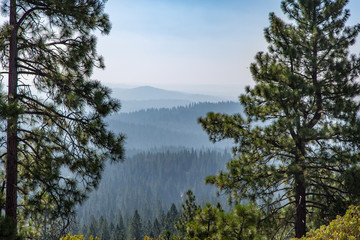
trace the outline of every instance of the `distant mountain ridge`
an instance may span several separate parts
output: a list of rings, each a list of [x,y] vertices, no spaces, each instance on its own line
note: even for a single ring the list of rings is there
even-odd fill
[[[215,102],[224,101],[225,99],[213,96],[198,94],[185,93],[183,92],[166,90],[149,86],[143,86],[139,87],[127,89],[123,88],[116,88],[112,89],[113,91],[113,96],[120,99],[120,100],[133,101],[156,100],[185,100],[195,102],[205,102],[203,101],[211,102]]]
[[[169,108],[181,106],[185,106],[191,103],[206,102],[218,102],[225,101],[228,99],[208,95],[185,93],[186,92],[174,91],[166,90],[149,86],[141,86],[143,87],[129,88],[112,88],[112,97],[119,99],[122,105],[121,112],[131,112],[145,109],[156,108]]]

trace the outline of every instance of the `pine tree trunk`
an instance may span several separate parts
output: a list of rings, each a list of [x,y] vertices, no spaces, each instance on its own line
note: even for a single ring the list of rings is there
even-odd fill
[[[5,213],[7,218],[13,221],[14,227],[14,231],[8,239],[16,239],[17,207],[17,150],[18,146],[17,133],[17,124],[18,118],[17,114],[9,114],[7,122],[7,151],[6,174],[6,196]],[[11,107],[17,100],[17,43],[16,4],[16,0],[10,0],[10,25],[13,27],[10,39],[9,73],[8,86],[8,102]]]
[[[302,171],[298,172],[295,176],[295,190],[296,206],[295,227],[295,237],[298,238],[305,236],[306,232],[306,200],[304,180],[304,175]]]

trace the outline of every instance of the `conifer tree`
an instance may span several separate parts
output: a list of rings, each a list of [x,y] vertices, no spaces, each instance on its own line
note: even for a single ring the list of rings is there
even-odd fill
[[[150,237],[154,237],[154,232],[153,234],[152,227],[153,225],[150,220],[148,220],[144,228],[144,233],[145,235]]]
[[[99,232],[97,233],[98,237],[99,235],[101,240],[106,240],[110,239],[110,230],[109,225],[106,219],[102,216],[100,219],[99,224]]]
[[[129,230],[129,238],[132,239],[138,239],[136,240],[142,239],[143,232],[142,221],[140,216],[137,210],[135,210],[134,214],[130,221]]]
[[[218,220],[220,216],[223,212],[223,210],[220,205],[215,207],[209,203],[201,209],[200,208],[197,210],[193,220],[187,223],[186,239],[220,239],[217,234],[219,230],[218,224]]]
[[[176,228],[182,236],[184,236],[186,232],[186,224],[194,219],[196,212],[200,207],[196,204],[195,199],[196,198],[192,191],[190,190],[188,190],[186,194],[187,196],[187,200],[186,198],[185,204],[182,205],[182,211],[181,215],[177,221],[176,220],[175,226]]]
[[[111,234],[110,240],[125,240],[126,238],[125,229],[123,223],[117,223],[115,227]]]
[[[97,220],[96,220],[94,216],[93,217],[92,215],[91,220],[88,226],[86,234],[87,237],[93,236],[97,236],[98,233],[100,228],[99,229],[99,224]]]
[[[116,226],[116,229],[118,229],[120,234],[118,235],[119,239],[125,239],[126,233],[124,221],[121,213],[119,213],[118,220],[118,222]]]
[[[110,97],[110,90],[90,78],[94,67],[104,68],[103,58],[96,53],[96,40],[94,30],[108,35],[110,28],[108,16],[103,11],[106,0],[11,0],[1,2],[1,12],[9,17],[9,22],[1,25],[0,34],[1,84],[8,86],[7,92],[0,95],[0,115],[1,123],[0,162],[6,168],[0,168],[0,186],[5,186],[0,194],[0,198],[6,194],[5,211],[7,222],[15,224],[21,221],[25,222],[45,212],[54,219],[72,214],[75,204],[83,201],[87,192],[97,186],[106,159],[121,160],[123,153],[123,136],[116,136],[105,128],[103,118],[113,112],[118,110],[120,106],[118,102]],[[15,239],[15,233],[8,239]]]
[[[157,218],[156,217],[153,223],[152,229],[152,233],[153,233],[155,238],[159,236],[161,233],[161,227],[159,222]]]
[[[165,230],[169,231],[173,234],[175,234],[176,230],[175,226],[175,222],[176,222],[179,216],[179,213],[174,203],[172,204],[171,204],[170,208],[166,215],[165,226]]]
[[[262,232],[263,228],[258,224],[258,220],[261,214],[258,208],[251,204],[236,205],[230,212],[224,212],[219,204],[216,207],[208,203],[203,209],[198,209],[193,219],[187,223],[187,227],[185,235],[185,239],[224,239],[231,240],[239,239],[246,240],[265,239],[265,234]]]
[[[206,182],[214,184],[221,190],[231,194],[233,200],[239,201],[243,199],[252,200],[266,209],[269,216],[276,216],[280,219],[286,219],[280,225],[293,224],[295,237],[303,237],[310,225],[322,223],[325,217],[331,217],[343,212],[349,204],[359,200],[360,188],[353,187],[360,177],[359,163],[360,161],[359,150],[360,123],[359,118],[359,101],[360,87],[358,82],[360,62],[359,56],[349,54],[349,48],[353,45],[360,30],[360,25],[349,27],[345,25],[350,13],[345,8],[348,0],[283,0],[281,6],[284,13],[290,20],[288,24],[273,13],[270,14],[270,26],[265,29],[265,38],[269,44],[268,53],[259,52],[250,68],[256,84],[254,88],[246,87],[246,93],[240,96],[240,100],[244,107],[245,118],[241,114],[229,115],[210,113],[206,117],[199,120],[213,141],[217,141],[227,138],[233,139],[236,144],[234,151],[234,157],[227,165],[228,171],[208,178]]]

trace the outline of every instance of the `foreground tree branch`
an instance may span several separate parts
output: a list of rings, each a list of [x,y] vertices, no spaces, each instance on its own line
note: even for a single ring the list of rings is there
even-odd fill
[[[113,134],[106,129],[103,118],[120,108],[120,103],[110,97],[110,90],[90,78],[94,67],[104,68],[102,57],[96,53],[96,39],[92,32],[99,30],[104,34],[109,34],[110,26],[108,16],[103,12],[105,1],[99,0],[71,1],[43,0],[37,1],[25,0],[2,1],[2,8],[9,17],[9,21],[0,31],[1,36],[5,39],[0,48],[0,58],[2,62],[1,76],[8,75],[7,94],[0,95],[0,120],[5,128],[2,133],[7,137],[1,139],[0,148],[1,164],[7,167],[0,169],[6,178],[0,180],[6,194],[4,212],[14,230],[6,239],[16,239],[18,233],[16,229],[23,229],[23,226],[16,226],[19,221],[26,222],[32,219],[37,219],[37,224],[43,224],[40,217],[45,215],[54,221],[58,218],[62,222],[74,212],[74,206],[84,200],[87,193],[97,185],[106,160],[121,161],[123,157],[123,136]],[[38,238],[35,233],[28,233],[29,237]],[[40,207],[45,201],[48,206],[44,208]],[[0,233],[4,227],[0,225]],[[36,93],[31,91],[36,88]],[[22,207],[18,208],[18,202]]]
[[[322,224],[325,217],[333,218],[338,214],[343,214],[349,204],[360,201],[360,188],[356,182],[360,180],[359,155],[360,138],[359,99],[360,91],[359,78],[360,60],[359,56],[349,54],[349,48],[353,45],[360,31],[360,24],[350,27],[344,26],[350,12],[344,8],[348,1],[336,0],[284,0],[281,5],[284,13],[292,21],[288,24],[271,12],[270,17],[270,26],[265,29],[265,37],[269,44],[269,53],[259,52],[251,66],[251,71],[256,84],[254,88],[246,87],[246,94],[240,95],[240,100],[244,107],[244,116],[209,113],[207,117],[198,119],[212,141],[219,141],[226,138],[234,139],[236,146],[234,150],[234,159],[227,164],[228,171],[207,178],[207,182],[216,185],[220,190],[230,194],[232,198],[239,202],[246,199],[274,210],[268,212],[269,216],[284,218],[293,223],[293,236],[298,237],[305,236],[308,220]],[[277,196],[281,199],[285,192],[288,201],[279,202]],[[311,220],[307,217],[312,212]]]

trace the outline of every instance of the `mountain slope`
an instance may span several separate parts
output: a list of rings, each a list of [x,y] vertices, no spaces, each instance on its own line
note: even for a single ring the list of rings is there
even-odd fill
[[[116,88],[112,89],[113,91],[113,96],[120,99],[128,101],[132,100],[133,101],[156,100],[185,100],[195,102],[202,102],[206,101],[215,102],[225,100],[220,98],[212,96],[197,94],[192,94],[175,91],[166,90],[148,86],[141,86],[143,87],[131,88],[132,89]]]
[[[185,93],[177,91],[172,91],[146,86],[142,87],[132,88],[112,88],[112,96],[116,98],[120,99],[122,105],[121,112],[131,112],[140,110],[144,109],[157,108],[170,108],[180,106],[184,106],[195,102],[217,102],[226,100],[227,99],[206,95]]]
[[[207,150],[184,150],[156,152],[144,152],[136,154],[126,159],[124,163],[112,165],[108,165],[103,175],[103,178],[97,190],[91,193],[89,198],[78,210],[78,220],[83,223],[87,223],[92,215],[98,217],[102,216],[109,217],[112,222],[112,215],[120,210],[127,220],[133,213],[135,209],[139,210],[140,214],[148,219],[153,219],[160,209],[167,209],[171,203],[176,203],[178,206],[185,201],[187,189],[192,189],[199,202],[216,202],[221,200],[215,197],[217,191],[216,187],[204,184],[204,177],[217,173],[220,169],[224,169],[226,163],[230,157],[229,152],[219,152]]]
[[[169,109],[165,108],[161,109],[152,109],[144,110],[128,113],[118,113],[108,118],[108,125],[113,131],[123,133],[127,135],[126,148],[143,150],[147,150],[153,148],[160,148],[166,146],[176,146],[194,148],[212,147],[223,148],[230,142],[213,144],[208,140],[208,136],[197,122],[198,117],[204,116],[209,112],[218,112],[230,114],[242,112],[242,107],[239,103],[231,102],[227,102],[211,103],[208,102],[204,103],[194,103],[186,106],[176,107]]]

